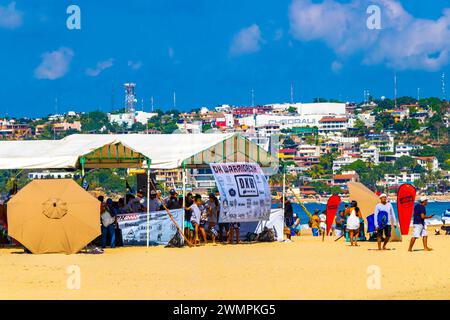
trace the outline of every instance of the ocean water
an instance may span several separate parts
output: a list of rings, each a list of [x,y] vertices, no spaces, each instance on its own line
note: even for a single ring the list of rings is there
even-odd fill
[[[450,202],[429,202],[426,207],[427,215],[435,214],[435,218],[427,220],[427,224],[440,224],[443,213],[448,209],[450,209]],[[307,222],[309,221],[309,217],[298,203],[293,202],[293,209],[296,214],[300,217],[301,224],[307,226]],[[304,203],[305,206],[311,214],[317,209],[321,211],[326,209],[326,203]],[[396,202],[392,202],[393,207],[396,214],[398,218],[398,215],[396,206]],[[343,210],[346,203],[342,202],[338,211]],[[273,207],[279,207],[279,204],[274,204]]]

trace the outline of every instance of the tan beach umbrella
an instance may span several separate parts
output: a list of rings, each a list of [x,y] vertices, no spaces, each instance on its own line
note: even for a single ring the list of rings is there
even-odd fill
[[[359,207],[364,218],[365,218],[369,215],[371,215],[374,211],[375,206],[379,203],[379,199],[377,195],[361,183],[357,182],[349,182],[347,185],[349,193],[350,200],[354,200],[357,201]]]
[[[9,235],[18,241],[33,253],[62,253],[73,254],[79,251],[100,234],[100,202],[71,179],[47,179],[45,180],[33,180],[16,194],[8,203],[8,215]]]

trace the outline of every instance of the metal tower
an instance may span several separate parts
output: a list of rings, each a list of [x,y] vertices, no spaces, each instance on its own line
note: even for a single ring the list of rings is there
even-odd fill
[[[127,113],[133,113],[134,115],[135,109],[135,105],[137,101],[135,93],[135,88],[136,84],[134,83],[126,83],[124,84],[125,90],[125,109]]]

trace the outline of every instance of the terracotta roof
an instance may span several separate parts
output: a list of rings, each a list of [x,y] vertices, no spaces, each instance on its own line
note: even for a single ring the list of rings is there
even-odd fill
[[[329,117],[325,117],[319,120],[320,123],[327,122],[346,122],[349,120],[346,118],[342,118],[344,117],[338,118]]]
[[[277,151],[280,153],[294,153],[298,151],[295,149],[291,149],[287,148],[285,149],[281,149]]]
[[[414,158],[425,161],[429,160],[433,160],[437,157],[433,156],[418,156]]]
[[[356,174],[337,174],[333,176],[333,179],[338,180],[351,180],[351,179],[356,177]]]

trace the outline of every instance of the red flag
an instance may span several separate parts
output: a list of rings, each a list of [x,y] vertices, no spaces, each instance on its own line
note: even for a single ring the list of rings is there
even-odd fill
[[[408,235],[410,225],[414,207],[414,203],[416,195],[416,191],[415,187],[409,184],[403,184],[398,188],[397,195],[397,208],[400,226],[402,236],[403,235]]]
[[[340,197],[337,195],[332,195],[328,200],[326,208],[326,218],[327,230],[326,234],[328,235],[332,225],[337,212],[341,201]]]

